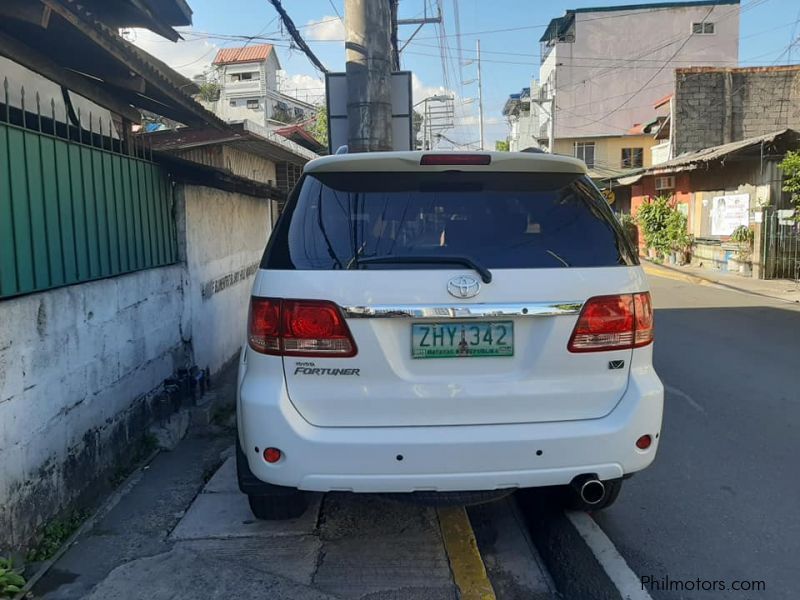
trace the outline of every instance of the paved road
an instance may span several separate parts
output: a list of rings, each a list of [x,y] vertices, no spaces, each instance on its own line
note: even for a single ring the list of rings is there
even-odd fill
[[[596,519],[640,577],[679,580],[723,580],[728,586],[735,580],[764,580],[765,592],[661,592],[651,589],[652,598],[800,598],[800,470],[797,466],[800,448],[800,309],[790,304],[728,290],[650,276],[656,311],[655,366],[666,386],[665,421],[659,455],[653,466],[628,482],[617,504]]]

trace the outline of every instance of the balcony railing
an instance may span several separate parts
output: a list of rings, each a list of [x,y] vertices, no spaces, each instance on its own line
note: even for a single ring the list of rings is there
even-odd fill
[[[225,92],[242,93],[260,92],[261,88],[261,79],[253,79],[251,80],[227,81],[224,85]]]

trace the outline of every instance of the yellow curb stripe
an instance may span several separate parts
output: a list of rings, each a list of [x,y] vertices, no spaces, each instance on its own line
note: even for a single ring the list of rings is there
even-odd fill
[[[455,582],[460,591],[460,600],[496,600],[495,594],[486,572],[469,519],[463,507],[442,507],[437,509],[441,532]]]
[[[646,274],[658,277],[679,281],[704,285],[705,281],[699,278],[686,274],[678,273],[663,269],[654,268],[647,265],[643,265],[643,269]]]

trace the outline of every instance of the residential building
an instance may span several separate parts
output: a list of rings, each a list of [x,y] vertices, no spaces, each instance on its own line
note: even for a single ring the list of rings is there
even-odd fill
[[[778,166],[788,151],[799,147],[800,133],[788,128],[685,154],[627,177],[619,178],[618,185],[630,187],[632,214],[636,214],[641,206],[657,196],[667,196],[688,219],[688,231],[694,238],[692,253],[694,263],[711,269],[738,270],[744,262],[752,263],[753,276],[764,278],[794,278],[800,268],[800,237],[793,216],[795,210],[789,193],[783,190],[784,177]],[[727,242],[738,226],[753,227],[757,234],[751,259],[742,259],[738,245]]]
[[[280,126],[308,119],[315,114],[316,108],[311,104],[279,92],[278,72],[281,68],[274,46],[270,44],[262,44],[239,47],[230,47],[219,50],[212,64],[214,69],[210,79],[219,85],[219,98],[208,103],[208,107],[227,122],[249,120],[265,126]]]
[[[652,118],[654,104],[672,90],[674,68],[696,65],[733,66],[738,62],[739,27],[739,0],[697,0],[568,10],[564,16],[552,20],[541,38],[540,94],[539,101],[547,110],[538,135],[543,144],[552,144],[555,152],[570,154],[587,160],[596,176],[603,176],[638,165],[648,166],[656,140],[650,135],[640,135],[636,124],[647,124]]]
[[[542,106],[536,102],[532,102],[531,98],[538,99],[540,92],[538,82],[533,80],[530,87],[525,87],[518,93],[510,94],[503,108],[502,113],[507,119],[509,126],[509,135],[508,139],[510,151],[519,151],[531,148],[539,148],[539,133],[542,120]]]

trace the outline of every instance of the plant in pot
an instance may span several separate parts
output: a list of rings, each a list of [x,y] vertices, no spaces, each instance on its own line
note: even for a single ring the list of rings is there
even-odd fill
[[[671,208],[671,211],[666,220],[666,235],[669,243],[670,249],[669,259],[671,264],[683,263],[682,259],[686,248],[691,245],[691,238],[688,233],[687,228],[687,217],[675,208]]]
[[[752,267],[751,261],[753,248],[754,236],[754,232],[750,227],[743,225],[739,225],[732,233],[730,237],[731,241],[737,244],[738,248],[736,252],[736,260],[738,264],[738,269],[741,275],[750,275]]]
[[[640,206],[638,210],[636,219],[650,257],[659,262],[672,251],[672,245],[668,233],[668,224],[671,213],[676,212],[670,205],[670,198],[666,196],[658,196]]]

